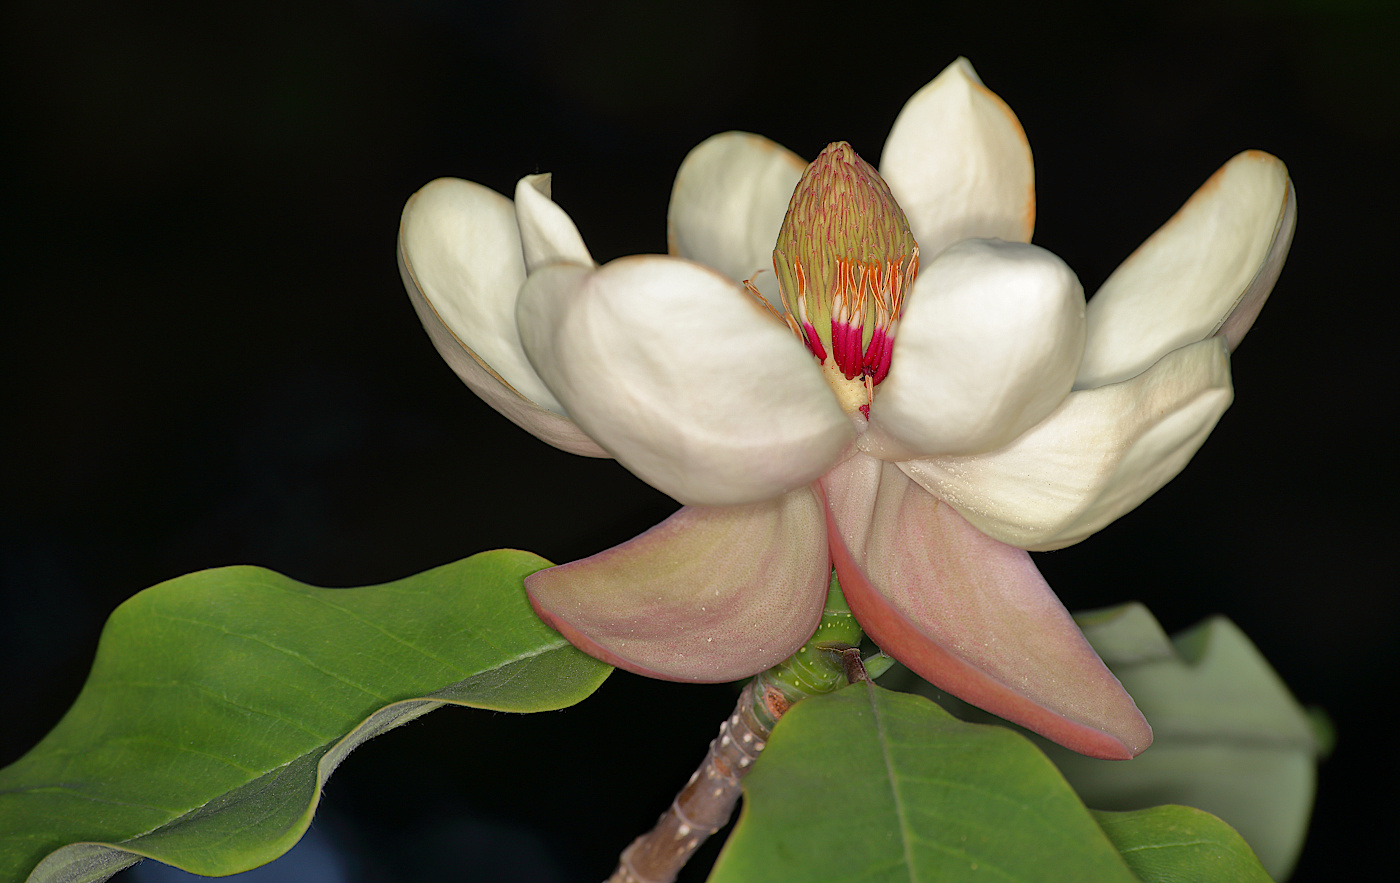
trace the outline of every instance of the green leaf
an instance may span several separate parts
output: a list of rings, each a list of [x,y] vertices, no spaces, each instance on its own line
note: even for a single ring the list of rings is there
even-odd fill
[[[1234,827],[1256,852],[1264,868],[1276,879],[1287,879],[1304,842],[1315,790],[1317,759],[1330,748],[1331,736],[1324,714],[1303,709],[1249,639],[1227,619],[1214,617],[1170,639],[1145,606],[1135,603],[1075,615],[1087,639],[1132,696],[1154,729],[1153,746],[1127,763],[1086,758],[1030,733],[1031,738],[1058,766],[1086,803],[1097,809],[1127,811],[1165,804],[1179,804],[1204,809]],[[930,697],[965,720],[1007,723],[942,693],[900,666],[881,683]]]
[[[1093,812],[1094,817],[1138,877],[1146,883],[1182,883],[1211,880],[1233,883],[1271,883],[1271,879],[1242,837],[1227,824],[1207,812],[1185,806],[1163,806],[1132,812]]]
[[[742,815],[710,878],[713,883],[772,880],[954,883],[965,880],[1129,883],[1137,878],[1052,764],[1029,741],[1005,728],[963,723],[924,698],[861,685],[798,702],[778,724],[770,744],[746,780]]]
[[[1087,638],[1133,697],[1154,728],[1154,744],[1140,757],[1125,763],[1095,761],[1046,742],[1040,743],[1088,805],[1106,810],[1132,810],[1155,804],[1183,804],[1208,811],[1232,825],[1254,849],[1265,869],[1278,880],[1288,877],[1305,837],[1315,789],[1317,759],[1323,748],[1313,716],[1301,707],[1249,639],[1228,619],[1214,617],[1170,639],[1144,606],[1133,604],[1076,616]]]
[[[226,875],[259,866],[285,853],[305,833],[326,778],[354,746],[447,703],[518,713],[565,708],[591,695],[612,669],[582,654],[536,618],[523,591],[522,579],[550,563],[527,552],[491,551],[385,585],[348,589],[313,588],[259,567],[230,567],[191,574],[147,589],[117,608],[104,628],[92,671],[74,706],[39,745],[0,773],[0,881],[98,882],[145,856],[203,875]]]

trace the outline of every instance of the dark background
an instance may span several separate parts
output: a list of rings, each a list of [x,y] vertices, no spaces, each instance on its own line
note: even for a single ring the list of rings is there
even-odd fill
[[[545,170],[598,260],[663,249],[671,176],[688,149],[717,130],[757,130],[807,157],[840,138],[874,161],[902,102],[961,53],[1019,115],[1036,154],[1038,242],[1065,257],[1090,291],[1224,161],[1243,148],[1266,148],[1289,163],[1300,201],[1297,239],[1274,296],[1233,362],[1237,401],[1188,470],[1144,506],[1081,545],[1036,559],[1072,610],[1142,599],[1172,632],[1219,611],[1243,626],[1305,703],[1325,707],[1340,732],[1336,753],[1321,769],[1317,814],[1296,881],[1350,878],[1394,838],[1395,747],[1382,727],[1396,696],[1395,475],[1387,423],[1394,415],[1394,215],[1400,140],[1400,32],[1391,2],[1315,0],[1160,3],[811,4],[482,2],[158,4],[95,0],[23,0],[3,11],[5,429],[0,542],[1,764],[15,759],[53,725],[81,686],[105,615],[140,588],[206,566],[256,562],[320,586],[387,581],[492,547],[521,546],[562,562],[624,541],[675,508],[613,463],[571,457],[532,439],[476,400],[436,356],[402,292],[392,252],[399,210],[411,192],[437,175],[468,177],[509,195],[518,176]],[[733,700],[731,688],[674,686],[618,673],[583,707],[531,718],[447,709],[362,747],[330,780],[317,824],[366,880],[473,879],[598,880],[683,782]]]

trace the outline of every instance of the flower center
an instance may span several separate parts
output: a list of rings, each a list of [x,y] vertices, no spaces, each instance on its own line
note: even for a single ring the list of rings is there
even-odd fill
[[[868,417],[874,389],[889,372],[894,337],[905,295],[918,273],[918,248],[903,212],[880,175],[844,141],[827,146],[806,169],[792,197],[772,257],[786,311],[787,323],[822,364],[828,379],[848,413],[858,409]]]

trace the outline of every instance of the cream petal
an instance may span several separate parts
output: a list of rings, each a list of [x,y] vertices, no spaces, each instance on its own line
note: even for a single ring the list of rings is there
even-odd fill
[[[1136,756],[1151,743],[1151,729],[1129,696],[1096,655],[1026,553],[988,538],[905,476],[896,465],[858,454],[843,463],[821,480],[828,502],[829,544],[843,592],[860,625],[882,649],[943,690],[1082,753],[1110,760]]]
[[[760,269],[772,270],[772,253],[788,204],[807,163],[789,150],[761,136],[742,132],[725,132],[706,139],[685,157],[677,174],[668,211],[668,238],[670,253],[706,264],[736,281],[748,280]]]
[[[819,478],[854,436],[853,428],[812,357],[785,326],[734,283],[698,263],[660,256],[635,256],[614,261],[595,271],[561,263],[531,275],[521,291],[518,319],[523,346],[540,375],[582,429],[643,480],[687,505],[726,506],[766,500]]]
[[[518,181],[515,193],[516,216],[527,273],[534,272],[544,266],[560,262],[570,262],[588,266],[596,266],[576,227],[566,212],[551,199],[552,176],[546,173],[527,176]]]
[[[1084,342],[1084,296],[1076,276],[1058,257],[1036,246],[993,240],[965,240],[942,253],[920,272],[898,326],[890,372],[876,393],[870,416],[878,438],[881,432],[901,442],[913,455],[969,454],[999,449],[1049,414],[1071,390]]]
[[[1290,244],[1295,224],[1296,198],[1285,165],[1275,157],[1260,151],[1247,151],[1234,157],[1213,175],[1170,220],[1124,261],[1088,302],[1086,352],[1075,387],[1089,388],[1126,379],[1146,369],[1169,351],[1217,334],[1224,335],[1233,351],[1252,324],[1279,275]]]
[[[1125,382],[1071,393],[1057,411],[1009,445],[989,454],[904,461],[897,465],[932,494],[952,504],[970,523],[997,540],[1034,551],[1059,548],[1078,542],[1134,508],[1184,468],[1233,399],[1226,341],[1213,337],[1170,353],[1147,371]]]
[[[540,617],[581,649],[610,664],[650,677],[681,681],[723,682],[744,678],[775,665],[796,651],[815,630],[822,611],[829,578],[825,521],[820,500],[811,488],[801,488],[773,500],[744,506],[715,508],[683,508],[669,519],[627,543],[582,560],[535,573],[525,580],[527,592]]]
[[[1035,218],[1034,174],[1030,148],[1018,119],[1005,103],[983,85],[969,61],[960,57],[908,101],[895,121],[882,155],[879,169],[903,209],[926,261],[957,241],[970,238],[1000,238],[1008,241],[1029,242]]]
[[[470,389],[500,413],[544,441],[572,453],[597,457],[610,456],[564,415],[562,407],[532,369],[521,348],[514,321],[515,297],[526,275],[511,201],[480,185],[464,180],[443,178],[431,182],[411,197],[404,209],[398,240],[398,258],[401,275],[415,310],[439,353]]]

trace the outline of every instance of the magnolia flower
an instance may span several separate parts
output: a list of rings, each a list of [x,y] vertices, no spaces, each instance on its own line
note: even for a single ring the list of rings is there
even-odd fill
[[[1228,361],[1273,286],[1292,236],[1295,200],[1285,168],[1275,157],[1251,150],[1232,159],[1122,265],[1089,301],[1065,263],[1029,242],[1035,210],[1030,149],[1016,117],[961,58],[911,98],[894,123],[877,172],[843,145],[833,145],[812,166],[758,135],[730,132],[706,140],[685,158],[675,183],[668,217],[671,256],[631,256],[598,267],[569,217],[551,198],[549,175],[528,175],[517,184],[514,202],[472,182],[442,178],[424,187],[405,206],[399,240],[400,268],[413,304],[439,352],[473,391],[516,424],[554,446],[586,456],[611,457],[684,507],[639,537],[586,559],[538,572],[525,585],[539,616],[591,655],[633,672],[672,680],[728,682],[766,669],[799,649],[817,624],[832,566],[861,625],[881,647],[940,688],[1088,755],[1126,759],[1151,743],[1151,728],[1084,639],[1026,553],[1074,544],[1136,506],[1182,469],[1233,399]]]

